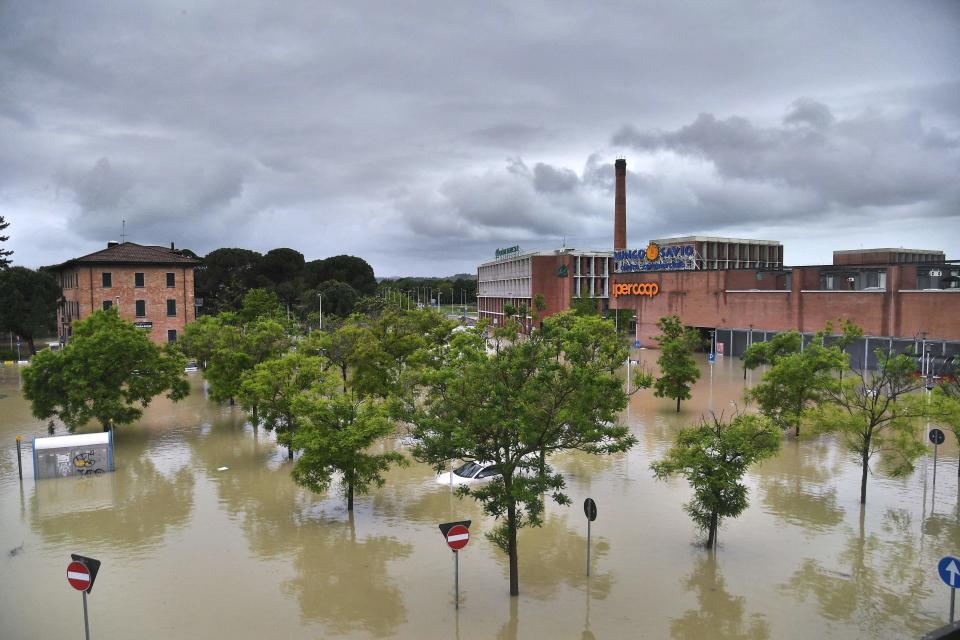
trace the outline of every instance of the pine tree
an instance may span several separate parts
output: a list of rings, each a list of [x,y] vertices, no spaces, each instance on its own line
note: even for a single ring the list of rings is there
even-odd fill
[[[9,267],[11,261],[8,257],[13,254],[13,250],[0,249],[0,269],[5,269]],[[11,224],[5,221],[4,216],[0,215],[0,232],[6,229]],[[9,236],[4,235],[0,235],[0,244],[9,240]]]

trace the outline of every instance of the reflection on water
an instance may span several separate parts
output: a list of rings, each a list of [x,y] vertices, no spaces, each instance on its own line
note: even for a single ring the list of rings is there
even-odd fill
[[[865,529],[865,509],[860,509],[858,530],[848,532],[845,548],[828,562],[810,558],[805,559],[785,588],[803,600],[810,596],[816,600],[822,614],[829,619],[856,620],[864,631],[877,638],[895,628],[905,628],[916,638],[941,623],[934,615],[905,608],[905,603],[916,602],[932,594],[928,579],[931,568],[924,563],[910,513],[903,510],[889,510],[884,514],[882,529],[888,536],[867,533]]]
[[[406,620],[406,612],[401,591],[389,577],[388,566],[391,562],[410,555],[413,546],[385,536],[369,536],[358,538],[352,513],[347,522],[327,523],[303,529],[302,534],[311,537],[300,545],[294,562],[298,575],[282,584],[284,592],[295,595],[305,618],[325,622],[331,631],[340,634],[360,628],[378,637],[391,636],[399,624]]]
[[[719,572],[716,556],[712,551],[697,558],[693,572],[685,579],[685,587],[696,594],[698,607],[687,611],[680,617],[673,620],[670,625],[671,637],[678,639],[705,638],[732,639],[737,638],[760,640],[770,637],[769,625],[761,614],[746,614],[746,601],[744,597],[731,595],[727,590],[723,576]]]
[[[669,447],[677,430],[696,422],[704,411],[727,412],[742,404],[744,385],[740,361],[720,359],[697,383],[678,415],[672,402],[643,391],[633,396],[623,418],[640,442],[631,452],[607,458],[565,453],[549,461],[566,478],[571,507],[548,503],[542,527],[522,529],[519,536],[520,598],[507,597],[507,558],[483,537],[494,525],[471,498],[462,499],[434,482],[435,472],[421,463],[389,470],[386,486],[358,499],[355,514],[348,514],[339,494],[318,495],[299,489],[289,477],[290,464],[270,433],[254,430],[239,409],[209,403],[199,377],[192,376],[193,395],[178,405],[157,398],[140,422],[117,430],[115,474],[33,483],[27,445],[23,486],[16,480],[15,433],[45,435],[46,425],[34,420],[19,393],[19,370],[0,366],[0,633],[12,638],[65,637],[76,633],[77,601],[62,576],[69,553],[84,553],[105,560],[91,603],[97,638],[264,637],[539,638],[665,638],[916,637],[946,621],[947,594],[935,573],[936,560],[960,549],[956,443],[942,445],[935,492],[928,464],[907,479],[872,478],[867,510],[858,506],[859,468],[831,437],[784,441],[783,451],[747,474],[752,507],[724,526],[717,555],[707,553],[683,508],[690,490],[683,481],[654,482],[648,465]],[[437,528],[439,522],[472,519],[470,544],[461,554],[461,609],[453,611],[452,557]],[[600,514],[593,527],[590,579],[585,576],[586,522],[580,506],[586,496],[596,499]],[[657,354],[644,351],[640,356],[651,367]],[[381,446],[404,450],[396,441]]]

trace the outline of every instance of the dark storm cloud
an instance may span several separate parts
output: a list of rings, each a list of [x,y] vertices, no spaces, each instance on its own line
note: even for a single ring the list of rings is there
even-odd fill
[[[900,215],[900,220],[948,215],[956,196],[944,179],[953,170],[960,126],[957,27],[960,8],[955,2],[746,3],[737,10],[717,3],[634,3],[619,5],[580,2],[390,3],[163,1],[126,3],[90,2],[0,2],[0,199],[18,259],[28,264],[56,262],[118,236],[122,218],[133,240],[187,245],[202,253],[221,246],[295,247],[311,258],[346,252],[366,256],[380,274],[468,271],[495,246],[521,241],[532,248],[568,243],[599,248],[610,244],[614,157],[628,150],[631,229],[651,235],[735,228],[739,219],[788,225],[791,215]],[[632,123],[609,145],[610,134],[624,123]]]

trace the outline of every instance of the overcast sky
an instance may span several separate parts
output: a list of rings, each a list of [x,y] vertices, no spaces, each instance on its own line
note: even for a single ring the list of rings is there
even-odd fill
[[[613,159],[628,158],[628,244],[642,248],[651,237],[702,234],[781,240],[789,264],[826,263],[834,249],[888,246],[940,249],[960,259],[960,4],[957,0],[690,2],[419,2],[217,1],[59,2],[0,0],[0,214],[6,217],[15,263],[31,266],[55,263],[97,250],[120,235],[123,218],[130,241],[191,248],[201,255],[219,247],[296,248],[309,260],[344,253],[362,256],[379,276],[471,273],[499,247],[609,249],[613,243]]]

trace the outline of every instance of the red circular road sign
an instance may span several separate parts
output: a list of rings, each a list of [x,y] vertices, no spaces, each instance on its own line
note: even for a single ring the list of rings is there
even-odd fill
[[[446,540],[449,547],[455,551],[459,550],[466,546],[469,540],[469,531],[467,527],[459,524],[450,528],[446,536]]]
[[[81,562],[74,561],[69,564],[67,570],[67,578],[70,585],[76,589],[82,591],[86,590],[91,585],[91,578],[89,569]]]

